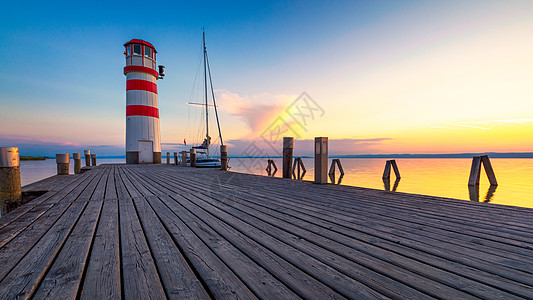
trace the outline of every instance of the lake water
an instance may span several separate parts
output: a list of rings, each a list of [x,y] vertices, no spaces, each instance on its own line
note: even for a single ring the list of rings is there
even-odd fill
[[[491,159],[492,164],[499,184],[496,188],[491,188],[483,170],[479,189],[469,189],[467,184],[469,176],[472,159],[396,159],[402,179],[396,183],[393,171],[389,183],[382,181],[382,176],[386,159],[367,159],[343,158],[341,161],[345,174],[340,184],[380,189],[388,189],[403,192],[414,193],[453,198],[526,207],[533,207],[533,159]],[[21,161],[21,176],[22,186],[56,174],[56,164],[54,158],[43,161]],[[247,158],[233,158],[229,161],[233,171],[263,175],[267,175],[266,171],[267,159]],[[303,162],[307,170],[304,180],[314,180],[313,168],[314,160],[310,158],[302,158]],[[117,159],[98,159],[98,164],[111,163],[124,163],[126,159]],[[279,169],[274,177],[281,177],[281,157],[274,160]],[[71,161],[71,173],[73,173],[73,162]],[[328,166],[332,164],[330,158]],[[337,169],[337,181],[339,173]]]

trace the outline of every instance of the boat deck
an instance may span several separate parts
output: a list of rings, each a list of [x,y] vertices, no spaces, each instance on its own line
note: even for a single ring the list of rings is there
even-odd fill
[[[47,193],[0,218],[0,299],[28,298],[73,299],[191,299],[225,298],[298,299],[437,298],[460,299],[477,298],[494,299],[533,298],[533,209],[522,208],[337,185],[316,185],[308,182],[170,165],[102,165],[58,184]]]

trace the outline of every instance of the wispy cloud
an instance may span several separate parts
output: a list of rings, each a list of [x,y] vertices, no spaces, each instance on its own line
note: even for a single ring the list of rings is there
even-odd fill
[[[495,120],[473,121],[469,121],[452,123],[444,125],[438,125],[430,126],[430,128],[441,129],[455,129],[468,128],[484,130],[489,130],[491,129],[490,125],[509,124],[522,124],[533,123],[533,119],[522,118],[520,119],[505,119]]]
[[[274,118],[278,116],[286,106],[298,96],[296,95],[288,95],[264,93],[249,95],[241,95],[224,90],[216,90],[219,100],[221,109],[225,110],[234,115],[241,118],[246,124],[250,132],[246,135],[250,138],[258,136]]]

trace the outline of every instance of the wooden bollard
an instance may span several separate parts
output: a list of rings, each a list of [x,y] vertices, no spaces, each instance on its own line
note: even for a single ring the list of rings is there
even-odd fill
[[[56,154],[57,171],[57,175],[68,175],[69,173],[69,163],[70,159],[69,154]]]
[[[170,152],[167,152],[166,155],[166,164],[169,165],[170,165]]]
[[[91,154],[92,167],[93,166],[97,166],[96,159],[96,154]]]
[[[314,183],[321,184],[327,184],[328,182],[327,170],[328,164],[328,137],[315,137],[315,163],[314,161],[315,169],[315,178]]]
[[[0,216],[1,216],[8,212],[8,208],[13,205],[16,206],[21,203],[22,196],[21,195],[20,163],[19,151],[18,147],[0,147],[0,205],[1,209]]]
[[[73,153],[74,167],[74,174],[80,174],[81,172],[81,153]]]
[[[228,169],[228,162],[227,149],[227,145],[221,145],[220,148],[221,166],[221,170],[227,171]]]
[[[284,137],[283,140],[283,153],[282,172],[283,178],[291,178],[292,172],[293,155],[294,143],[294,138],[292,137]]]
[[[192,167],[196,167],[196,149],[190,149],[190,166]]]
[[[91,166],[91,151],[89,150],[84,150],[85,161],[85,165],[87,166]]]
[[[172,153],[174,154],[174,164],[177,165],[178,165],[178,156],[177,152]]]
[[[395,160],[387,160],[382,178],[385,179],[390,179],[391,170],[391,166],[394,171],[396,178],[399,179],[401,178],[398,166],[397,165]]]
[[[187,155],[187,151],[182,151],[181,154],[181,158],[182,166],[185,167],[186,167]]]
[[[494,171],[490,162],[488,155],[483,155],[481,156],[474,156],[472,162],[471,170],[468,185],[470,186],[479,185],[480,181],[481,165],[482,163],[489,180],[491,186],[498,186]]]

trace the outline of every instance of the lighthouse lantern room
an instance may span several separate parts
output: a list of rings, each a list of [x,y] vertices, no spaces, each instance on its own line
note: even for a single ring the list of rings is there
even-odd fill
[[[156,51],[154,46],[150,43],[139,39],[133,39],[124,44],[126,60],[126,65],[124,68],[124,74],[126,77],[126,163],[130,164],[145,163],[161,163],[160,128],[156,79],[161,78],[156,68]]]

